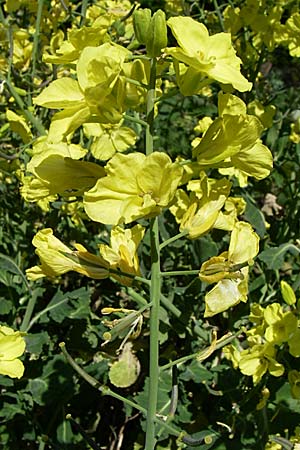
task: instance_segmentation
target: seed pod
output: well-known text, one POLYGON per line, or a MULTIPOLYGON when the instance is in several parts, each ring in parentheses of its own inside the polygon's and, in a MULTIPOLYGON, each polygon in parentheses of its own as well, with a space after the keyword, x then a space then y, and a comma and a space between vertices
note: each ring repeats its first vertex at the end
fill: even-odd
POLYGON ((133 16, 133 24, 134 28, 135 36, 139 43, 144 44, 147 42, 149 33, 149 28, 151 21, 151 10, 149 9, 139 9, 134 11, 133 16))
POLYGON ((161 10, 156 11, 151 19, 151 21, 146 42, 147 54, 151 57, 156 57, 161 55, 161 49, 167 46, 167 31, 166 18, 165 13, 161 10))

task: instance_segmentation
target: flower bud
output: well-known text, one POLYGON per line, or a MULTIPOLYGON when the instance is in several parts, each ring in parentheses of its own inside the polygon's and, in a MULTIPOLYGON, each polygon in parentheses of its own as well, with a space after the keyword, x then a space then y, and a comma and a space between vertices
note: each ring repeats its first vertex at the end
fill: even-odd
POLYGON ((149 9, 139 9, 134 11, 133 16, 133 23, 135 35, 138 42, 145 45, 149 35, 149 30, 151 19, 151 10, 149 9))
POLYGON ((151 19, 148 35, 146 42, 146 46, 147 52, 150 57, 156 57, 161 55, 161 49, 167 47, 167 29, 165 13, 161 10, 156 11, 151 19))
POLYGON ((280 284, 281 292, 282 296, 284 300, 288 305, 292 305, 296 303, 296 297, 294 292, 292 288, 288 283, 283 280, 282 280, 280 284))

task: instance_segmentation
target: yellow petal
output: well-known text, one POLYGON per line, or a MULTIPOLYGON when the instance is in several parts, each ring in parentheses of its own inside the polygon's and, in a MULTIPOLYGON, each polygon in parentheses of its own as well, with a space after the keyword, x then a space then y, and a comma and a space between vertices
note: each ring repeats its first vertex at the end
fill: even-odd
POLYGON ((244 288, 248 281, 242 280, 222 279, 224 280, 219 281, 215 287, 210 291, 206 294, 205 299, 206 306, 205 310, 204 317, 210 317, 222 312, 223 312, 239 303, 241 301, 245 301, 245 291, 248 290, 244 288))
POLYGON ((207 29, 204 24, 198 22, 189 17, 172 17, 167 21, 167 25, 171 28, 172 32, 178 43, 181 48, 186 52, 191 54, 199 52, 206 47, 208 40, 209 34, 207 29))
POLYGON ((251 225, 248 223, 240 221, 235 224, 232 232, 230 242, 228 254, 228 258, 231 262, 235 264, 239 264, 247 262, 251 262, 254 257, 258 254, 259 248, 259 237, 254 231, 251 225))
POLYGON ((49 108, 65 108, 78 105, 78 102, 84 101, 84 97, 83 93, 80 89, 79 85, 77 81, 71 78, 63 77, 52 82, 49 86, 44 89, 40 95, 33 100, 35 104, 49 108))
POLYGON ((20 378, 23 376, 24 370, 24 366, 22 362, 21 361, 17 359, 10 361, 5 361, 0 359, 0 374, 10 376, 8 377, 15 378, 20 378))

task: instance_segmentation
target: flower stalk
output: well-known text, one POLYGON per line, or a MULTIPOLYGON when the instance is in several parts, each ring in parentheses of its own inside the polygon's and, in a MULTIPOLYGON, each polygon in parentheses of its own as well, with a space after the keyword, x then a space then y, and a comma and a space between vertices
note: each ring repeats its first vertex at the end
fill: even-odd
MULTIPOLYGON (((146 437, 145 450, 153 450, 155 446, 156 440, 155 436, 156 432, 155 421, 157 407, 159 368, 159 315, 161 288, 160 265, 159 230, 158 217, 151 219, 150 224, 151 260, 151 274, 150 301, 152 305, 150 312, 150 346, 149 369, 149 383, 148 404, 146 430, 146 437)), ((146 129, 146 154, 149 155, 153 152, 153 132, 154 110, 155 97, 156 77, 156 58, 151 59, 151 67, 149 89, 147 95, 147 122, 149 126, 146 129)))

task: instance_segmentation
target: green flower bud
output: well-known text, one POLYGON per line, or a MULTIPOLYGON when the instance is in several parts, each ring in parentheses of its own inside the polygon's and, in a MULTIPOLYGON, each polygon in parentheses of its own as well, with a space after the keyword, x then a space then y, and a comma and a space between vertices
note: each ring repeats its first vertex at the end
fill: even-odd
POLYGON ((134 11, 133 16, 133 23, 135 35, 138 42, 142 44, 146 44, 147 39, 148 39, 150 23, 151 23, 151 10, 149 9, 139 9, 134 11))
POLYGON ((147 52, 149 56, 154 57, 160 56, 161 52, 161 49, 167 47, 167 29, 165 13, 161 10, 156 11, 151 19, 148 35, 146 42, 146 46, 147 52))

